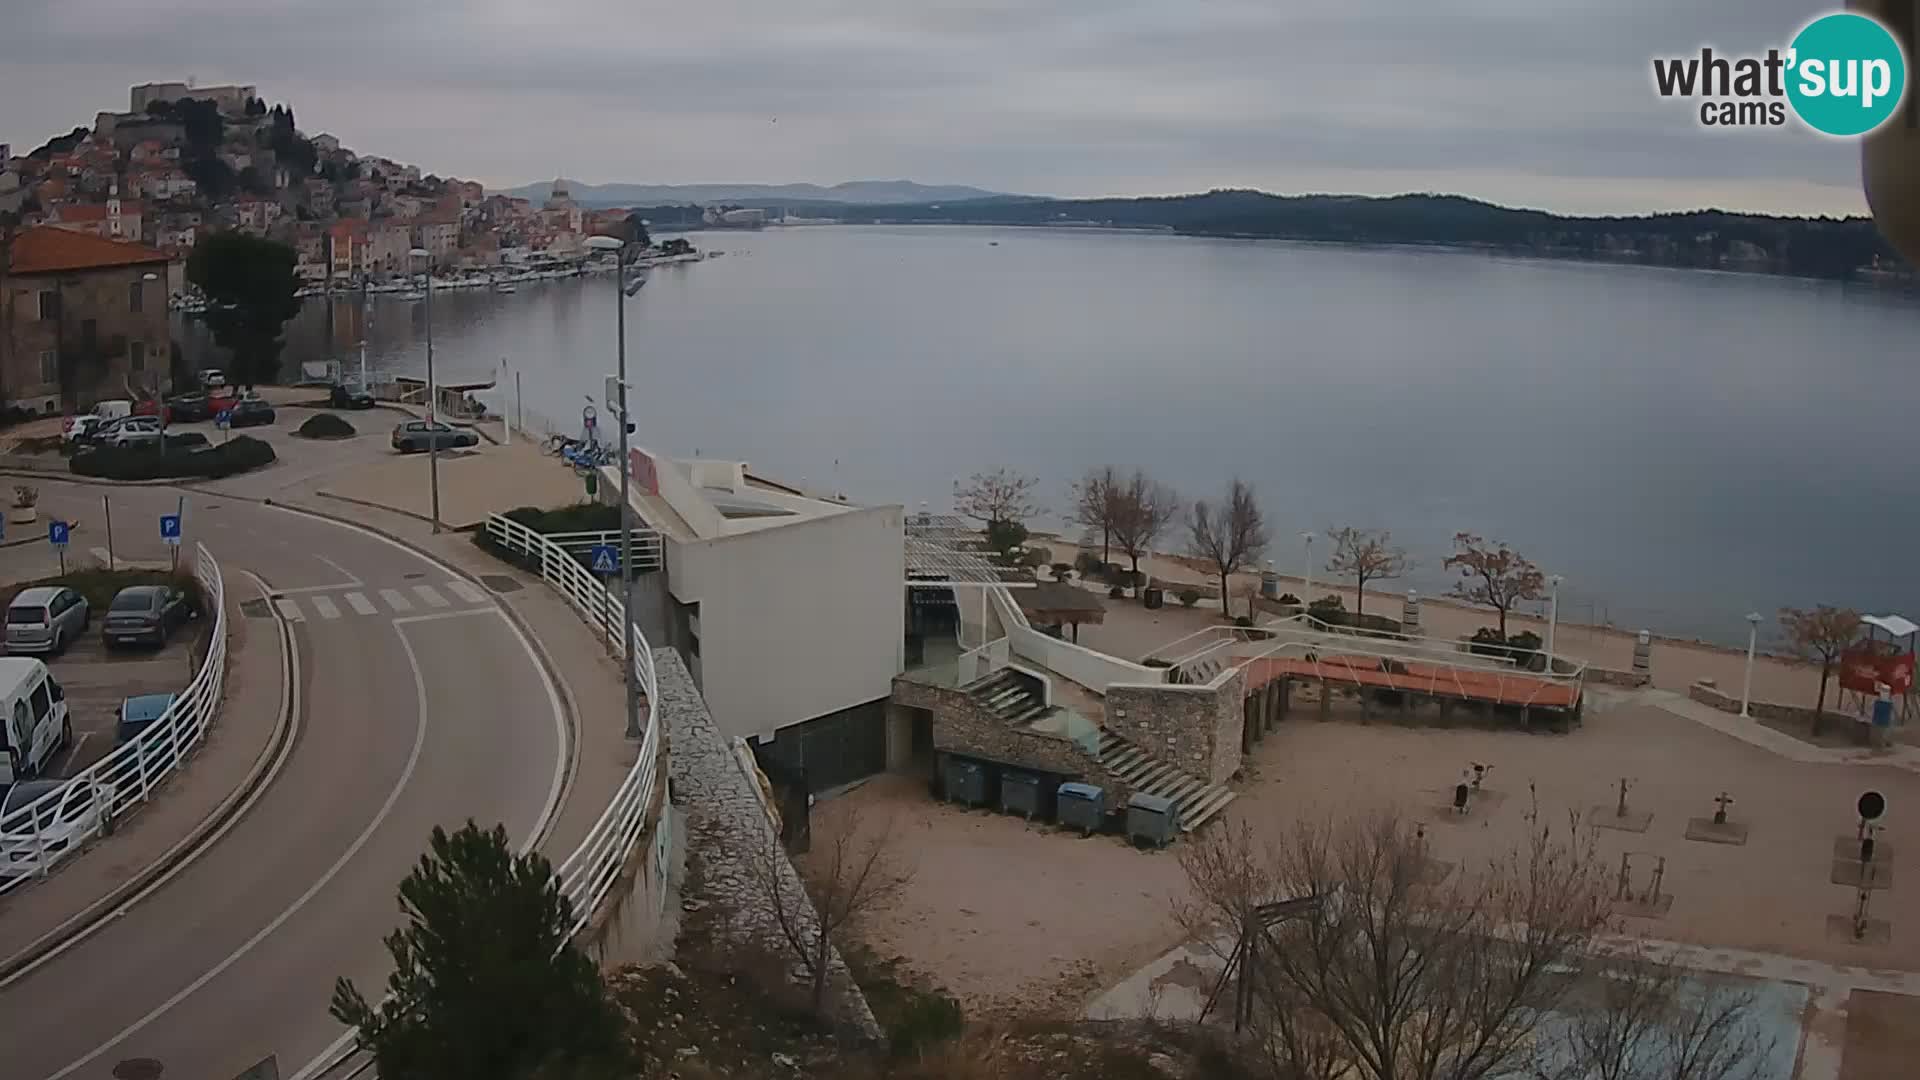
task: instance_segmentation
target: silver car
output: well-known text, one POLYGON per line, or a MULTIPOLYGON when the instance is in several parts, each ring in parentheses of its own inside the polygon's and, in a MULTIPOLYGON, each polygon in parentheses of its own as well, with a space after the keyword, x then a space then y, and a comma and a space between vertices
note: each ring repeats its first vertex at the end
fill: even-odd
POLYGON ((91 622, 88 602, 75 589, 58 586, 42 586, 22 590, 13 599, 6 612, 6 648, 11 654, 60 653, 69 644, 84 634, 91 622))

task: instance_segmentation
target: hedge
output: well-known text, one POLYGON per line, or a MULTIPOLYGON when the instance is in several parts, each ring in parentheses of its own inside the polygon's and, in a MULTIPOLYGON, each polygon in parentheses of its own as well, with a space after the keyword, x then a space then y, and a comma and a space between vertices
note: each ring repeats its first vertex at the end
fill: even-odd
MULTIPOLYGON (((503 516, 537 533, 546 534, 588 532, 614 532, 621 527, 619 507, 595 502, 581 502, 564 507, 549 509, 522 507, 507 511, 503 516)), ((508 563, 537 574, 541 571, 539 558, 516 551, 511 551, 497 544, 483 524, 472 535, 473 543, 482 550, 508 563)), ((588 554, 583 551, 575 554, 576 561, 588 566, 588 554)), ((643 574, 651 571, 636 567, 636 574, 643 574)))
POLYGON ((332 413, 318 413, 302 423, 295 433, 300 436, 315 439, 341 439, 353 437, 358 433, 351 423, 332 413))
POLYGON ((95 620, 103 617, 115 595, 123 588, 138 585, 168 585, 183 590, 193 611, 204 613, 203 594, 198 580, 191 573, 144 570, 109 570, 93 568, 37 580, 0 586, 0 608, 7 606, 20 591, 29 588, 47 586, 62 586, 74 588, 85 598, 95 620))
POLYGON ((181 447, 163 454, 156 446, 99 447, 75 456, 68 464, 75 475, 123 481, 194 478, 211 479, 223 478, 270 464, 277 459, 270 442, 247 436, 237 436, 226 442, 198 448, 181 447))

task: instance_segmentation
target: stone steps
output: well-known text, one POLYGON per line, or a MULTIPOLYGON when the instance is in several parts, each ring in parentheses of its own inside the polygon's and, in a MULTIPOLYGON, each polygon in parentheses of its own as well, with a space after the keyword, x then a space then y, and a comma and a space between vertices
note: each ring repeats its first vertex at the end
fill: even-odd
POLYGON ((1170 799, 1176 805, 1182 831, 1192 832, 1216 815, 1236 798, 1238 794, 1223 785, 1209 783, 1161 761, 1123 736, 1103 729, 1099 745, 1100 765, 1127 783, 1133 790, 1170 799))

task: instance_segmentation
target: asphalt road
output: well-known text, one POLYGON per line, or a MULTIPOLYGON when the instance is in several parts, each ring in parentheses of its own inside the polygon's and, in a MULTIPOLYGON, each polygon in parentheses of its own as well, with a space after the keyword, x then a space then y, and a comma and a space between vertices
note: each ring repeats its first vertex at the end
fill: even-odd
MULTIPOLYGON (((301 690, 298 731, 287 758, 253 805, 196 860, 76 944, 0 987, 0 1076, 108 1080, 123 1061, 152 1058, 164 1067, 163 1079, 224 1080, 274 1054, 288 1077, 343 1034, 325 1012, 334 979, 344 974, 378 997, 389 967, 380 938, 400 921, 394 889, 422 852, 433 826, 502 822, 518 842, 537 832, 554 808, 566 770, 567 741, 558 698, 525 642, 489 597, 442 567, 372 534, 237 499, 191 497, 186 540, 203 540, 221 563, 230 589, 245 589, 249 569, 275 589, 277 614, 293 626, 301 690)), ((170 510, 175 491, 114 489, 116 525, 170 510)), ((65 499, 99 502, 99 489, 42 484, 42 505, 54 514, 65 499)), ((254 605, 253 618, 274 618, 254 605)))

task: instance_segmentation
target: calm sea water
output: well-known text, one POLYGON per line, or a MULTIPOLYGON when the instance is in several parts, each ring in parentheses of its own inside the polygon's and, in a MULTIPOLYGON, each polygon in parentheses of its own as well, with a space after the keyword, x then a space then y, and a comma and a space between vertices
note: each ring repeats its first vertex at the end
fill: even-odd
MULTIPOLYGON (((945 506, 955 477, 1004 463, 1041 476, 1046 502, 1063 509, 1068 483, 1089 465, 1143 466, 1187 495, 1212 495, 1236 472, 1255 483, 1276 539, 1270 555, 1286 574, 1302 565, 1297 532, 1341 523, 1389 529, 1424 565, 1404 586, 1443 587, 1439 562, 1459 529, 1505 539, 1566 580, 1562 614, 1745 643, 1744 611, 1827 602, 1920 616, 1913 553, 1920 388, 1920 301, 1867 288, 1738 275, 1510 259, 1467 253, 1362 249, 1105 232, 840 227, 695 235, 725 257, 658 271, 629 308, 629 347, 641 441, 670 452, 734 458, 862 500, 945 506)), ((516 295, 439 293, 433 309, 440 378, 487 374, 505 360, 521 371, 528 408, 572 418, 614 365, 614 286, 606 277, 525 287, 516 295)), ((354 305, 310 301, 293 331, 290 361, 358 355, 354 305)), ((420 371, 425 307, 384 302, 375 308, 370 356, 378 369, 420 371)))

